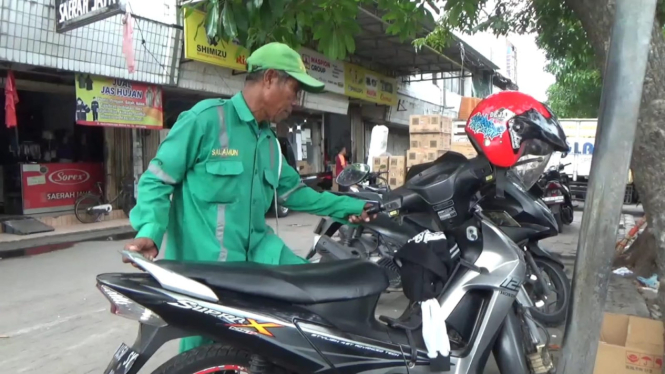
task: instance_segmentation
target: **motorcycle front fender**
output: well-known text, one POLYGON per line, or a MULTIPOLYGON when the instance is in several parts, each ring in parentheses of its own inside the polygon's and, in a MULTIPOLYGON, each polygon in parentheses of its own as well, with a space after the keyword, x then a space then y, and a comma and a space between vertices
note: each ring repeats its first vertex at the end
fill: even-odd
POLYGON ((557 254, 554 254, 549 251, 541 246, 538 242, 532 242, 527 244, 527 248, 530 252, 534 258, 542 258, 550 260, 563 268, 564 268, 564 265, 560 258, 557 254))

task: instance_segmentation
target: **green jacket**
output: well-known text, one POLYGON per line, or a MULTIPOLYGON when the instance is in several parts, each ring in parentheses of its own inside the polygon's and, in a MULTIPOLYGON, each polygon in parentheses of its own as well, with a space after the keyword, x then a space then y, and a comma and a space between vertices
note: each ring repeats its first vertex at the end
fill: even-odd
POLYGON ((160 249, 165 232, 168 236, 165 258, 192 261, 251 261, 269 264, 300 263, 305 261, 292 253, 265 222, 265 215, 271 205, 276 189, 279 202, 290 209, 343 219, 349 215, 361 213, 366 202, 325 192, 319 193, 303 185, 299 175, 284 159, 274 133, 267 124, 257 124, 241 93, 228 100, 210 99, 199 102, 192 109, 181 114, 139 182, 137 204, 130 214, 130 222, 138 232, 137 237, 151 238, 160 249))

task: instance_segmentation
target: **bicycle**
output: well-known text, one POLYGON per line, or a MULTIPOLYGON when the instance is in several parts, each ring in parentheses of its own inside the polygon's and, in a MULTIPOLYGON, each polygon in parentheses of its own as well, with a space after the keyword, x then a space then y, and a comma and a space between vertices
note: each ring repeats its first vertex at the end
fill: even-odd
POLYGON ((103 216, 111 213, 113 209, 111 205, 117 201, 119 206, 124 212, 128 216, 135 203, 133 195, 133 179, 128 179, 122 185, 120 192, 111 201, 106 201, 101 182, 96 183, 98 193, 89 192, 81 196, 76 200, 75 207, 75 214, 77 219, 82 223, 88 223, 99 222, 103 216))

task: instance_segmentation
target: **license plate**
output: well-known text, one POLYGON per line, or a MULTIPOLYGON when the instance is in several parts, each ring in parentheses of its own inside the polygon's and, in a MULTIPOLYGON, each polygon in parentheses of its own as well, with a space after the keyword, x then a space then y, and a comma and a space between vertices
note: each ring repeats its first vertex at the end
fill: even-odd
POLYGON ((139 356, 139 354, 130 347, 123 343, 122 343, 115 353, 110 363, 104 373, 107 374, 127 374, 139 356))

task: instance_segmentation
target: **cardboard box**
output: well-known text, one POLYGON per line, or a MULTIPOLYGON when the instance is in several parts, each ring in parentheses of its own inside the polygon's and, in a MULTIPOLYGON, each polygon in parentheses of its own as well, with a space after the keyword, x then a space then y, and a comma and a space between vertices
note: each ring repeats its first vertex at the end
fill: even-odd
POLYGON ((389 170, 390 172, 394 171, 398 171, 405 172, 406 168, 406 156, 391 156, 389 160, 389 170))
POLYGON ((389 156, 381 156, 377 157, 373 157, 373 166, 372 170, 375 172, 382 171, 388 171, 389 167, 389 156))
POLYGON ((409 125, 409 133, 452 133, 452 119, 450 118, 438 115, 411 115, 409 125))
POLYGON ((388 184, 391 188, 392 189, 400 187, 404 184, 406 173, 406 169, 404 168, 402 169, 390 170, 389 173, 388 180, 388 184))
POLYGON ((296 165, 298 170, 299 174, 311 174, 313 169, 310 164, 306 161, 297 161, 296 165))
POLYGON ((661 373, 662 371, 664 349, 663 344, 663 323, 659 321, 620 314, 605 313, 602 325, 600 340, 597 353, 594 374, 632 374, 636 372, 654 374, 661 373))
POLYGON ((419 149, 427 148, 441 150, 449 150, 451 145, 451 134, 439 133, 432 134, 430 133, 416 133, 410 135, 410 148, 421 148, 419 149))
POLYGON ((446 150, 425 149, 409 149, 407 152, 405 174, 412 166, 421 164, 431 162, 437 159, 449 151, 446 150))
POLYGON ((468 158, 473 158, 477 156, 477 152, 469 140, 464 140, 462 141, 453 141, 451 145, 451 151, 457 152, 462 154, 468 158))
POLYGON ((460 107, 458 114, 458 118, 462 120, 468 120, 471 113, 482 99, 478 98, 470 97, 462 97, 460 107))

